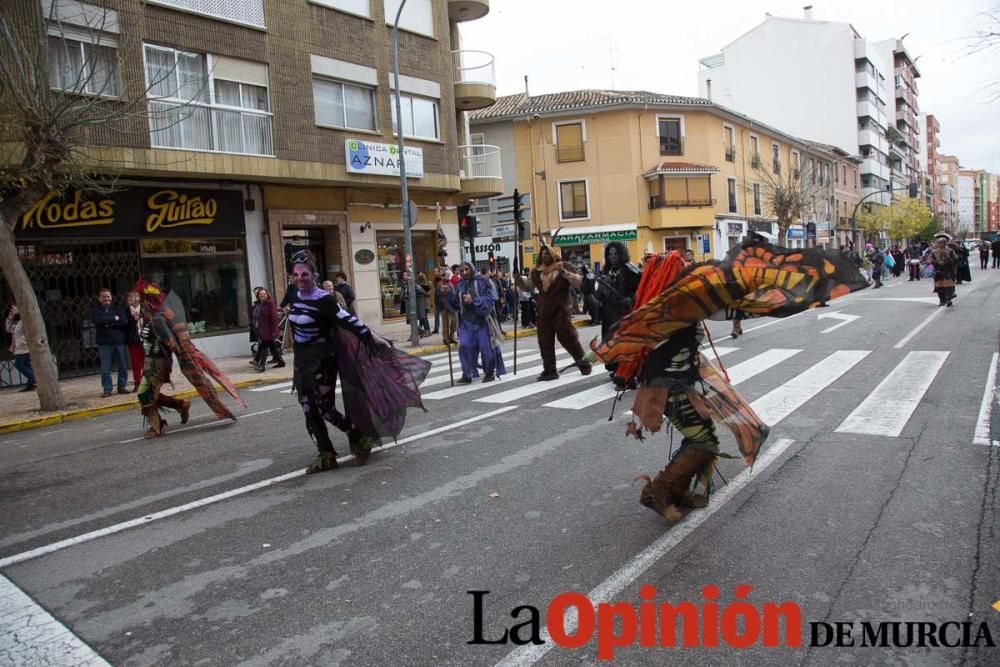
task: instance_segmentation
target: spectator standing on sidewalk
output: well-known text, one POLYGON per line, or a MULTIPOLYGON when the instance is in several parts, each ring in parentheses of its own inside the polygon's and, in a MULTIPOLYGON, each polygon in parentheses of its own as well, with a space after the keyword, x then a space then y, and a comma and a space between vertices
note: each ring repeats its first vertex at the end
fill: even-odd
POLYGON ((277 343, 279 336, 279 319, 277 306, 265 288, 260 288, 258 292, 258 301, 260 305, 259 316, 259 343, 256 372, 264 372, 269 350, 275 362, 274 367, 280 368, 285 366, 280 347, 277 343))
POLYGON ((430 284, 426 276, 423 272, 418 272, 416 279, 416 315, 418 323, 419 335, 423 337, 430 335, 430 327, 427 315, 429 311, 429 300, 432 289, 430 284))
POLYGON ((342 296, 346 304, 346 308, 351 314, 356 316, 355 304, 356 296, 354 291, 348 282, 346 273, 342 272, 338 272, 335 276, 334 283, 334 290, 342 296))
POLYGON ((118 367, 117 390, 119 394, 127 394, 126 339, 126 331, 128 327, 128 317, 122 309, 112 304, 113 298, 110 288, 102 288, 98 295, 98 304, 91 308, 91 318, 96 328, 96 340, 100 362, 101 381, 103 390, 102 397, 110 397, 112 392, 111 372, 112 366, 116 361, 118 367))
POLYGON ((12 337, 10 350, 14 356, 14 366, 26 380, 26 385, 19 391, 26 392, 35 390, 36 385, 23 323, 16 304, 12 304, 5 321, 5 329, 12 337))
POLYGON ((141 380, 145 357, 143 345, 140 335, 143 324, 140 295, 134 291, 130 291, 127 295, 127 305, 128 325, 126 341, 133 378, 133 392, 137 392, 141 380))
POLYGON ((444 345, 457 344, 456 336, 457 332, 457 315, 449 310, 446 305, 448 294, 452 289, 450 270, 446 269, 439 278, 435 290, 435 306, 440 312, 442 341, 444 345))
POLYGON ((978 251, 979 249, 980 265, 982 271, 988 268, 990 251, 990 245, 987 241, 983 241, 980 245, 978 251))

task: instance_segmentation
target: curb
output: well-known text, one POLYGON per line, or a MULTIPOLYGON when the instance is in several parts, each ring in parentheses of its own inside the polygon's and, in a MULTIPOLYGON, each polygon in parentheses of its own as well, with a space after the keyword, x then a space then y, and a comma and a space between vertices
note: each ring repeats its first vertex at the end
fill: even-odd
MULTIPOLYGON (((30 430, 67 422, 77 421, 128 410, 133 410, 138 406, 134 400, 126 403, 117 403, 110 405, 62 411, 53 414, 30 418, 0 425, 0 435, 30 430)), ((255 386, 282 379, 273 378, 252 378, 234 382, 234 386, 240 389, 255 386)), ((172 395, 181 399, 191 398, 198 395, 196 390, 190 389, 172 395)))
MULTIPOLYGON (((117 403, 110 405, 62 411, 53 414, 29 418, 0 425, 0 435, 41 428, 62 423, 77 421, 128 410, 133 410, 138 406, 133 400, 126 403, 117 403)), ((235 386, 240 389, 288 379, 272 377, 268 378, 252 378, 234 382, 235 386)), ((415 356, 423 356, 448 351, 449 346, 442 345, 424 346, 407 352, 415 356)), ((512 331, 505 334, 505 340, 535 336, 538 330, 532 329, 518 329, 516 337, 512 331)), ((198 395, 194 388, 173 395, 181 399, 191 398, 198 395)), ((578 328, 587 326, 586 320, 575 320, 571 323, 578 328)))

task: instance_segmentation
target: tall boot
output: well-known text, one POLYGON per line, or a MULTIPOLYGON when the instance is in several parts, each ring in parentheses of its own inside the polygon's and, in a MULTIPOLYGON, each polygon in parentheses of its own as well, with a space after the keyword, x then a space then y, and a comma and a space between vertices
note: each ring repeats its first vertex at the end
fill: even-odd
POLYGON ((179 413, 182 425, 188 423, 191 404, 189 400, 181 400, 169 395, 161 393, 157 400, 160 405, 166 408, 172 409, 179 413))
POLYGON ((150 439, 158 437, 164 433, 167 425, 166 421, 161 418, 156 405, 145 407, 142 408, 142 413, 146 419, 148 425, 144 437, 150 439))
POLYGON ((652 479, 647 476, 640 476, 648 481, 640 495, 640 503, 656 512, 669 521, 676 522, 683 516, 681 507, 704 507, 707 503, 707 496, 689 493, 689 489, 696 476, 706 485, 710 479, 716 456, 710 451, 683 446, 662 472, 652 479))

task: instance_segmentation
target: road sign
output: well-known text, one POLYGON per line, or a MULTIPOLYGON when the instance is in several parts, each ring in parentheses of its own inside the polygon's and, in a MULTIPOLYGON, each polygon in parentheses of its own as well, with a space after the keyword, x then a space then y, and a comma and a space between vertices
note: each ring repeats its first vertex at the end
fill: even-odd
POLYGON ((407 210, 409 213, 409 223, 411 227, 417 223, 417 206, 413 200, 409 200, 407 208, 401 208, 401 224, 405 227, 407 223, 407 210))
POLYGON ((492 227, 492 236, 495 238, 507 238, 515 236, 515 223, 505 223, 503 224, 494 224, 492 227))

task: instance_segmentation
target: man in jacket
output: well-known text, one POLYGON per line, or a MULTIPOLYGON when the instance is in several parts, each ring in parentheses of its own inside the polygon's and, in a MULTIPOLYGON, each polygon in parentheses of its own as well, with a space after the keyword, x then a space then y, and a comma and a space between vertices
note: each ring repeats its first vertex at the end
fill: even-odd
POLYGON ((346 273, 342 272, 338 272, 335 276, 334 285, 334 290, 340 293, 343 297, 346 303, 346 309, 353 315, 357 315, 354 305, 356 300, 354 291, 348 282, 346 273))
POLYGON ((111 369, 115 359, 118 366, 117 389, 119 394, 127 394, 126 335, 128 324, 128 317, 122 309, 112 304, 113 298, 110 289, 102 288, 98 296, 99 303, 91 308, 91 318, 96 328, 96 340, 100 362, 101 381, 103 392, 102 397, 109 397, 112 392, 111 369))

